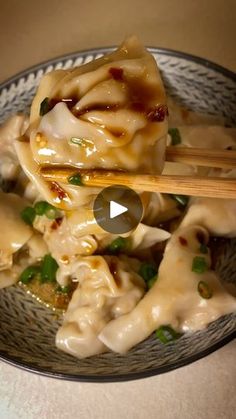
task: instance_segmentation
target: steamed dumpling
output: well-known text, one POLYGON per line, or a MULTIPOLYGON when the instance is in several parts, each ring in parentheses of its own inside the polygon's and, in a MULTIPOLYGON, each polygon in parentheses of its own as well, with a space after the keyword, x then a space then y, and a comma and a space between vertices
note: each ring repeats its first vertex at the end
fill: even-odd
POLYGON ((230 199, 204 198, 192 198, 190 206, 181 224, 183 227, 195 224, 201 225, 207 229, 211 235, 227 237, 231 238, 236 237, 236 200, 230 199))
POLYGON ((195 331, 203 328, 221 316, 236 311, 236 298, 227 293, 220 281, 218 275, 210 267, 210 254, 202 254, 200 248, 201 240, 208 241, 208 232, 202 227, 195 225, 178 229, 172 236, 166 247, 163 260, 160 265, 157 279, 154 285, 137 305, 133 311, 110 322, 100 332, 99 339, 112 350, 119 353, 125 353, 132 347, 146 338, 159 327, 163 325, 170 325, 179 332, 195 331), (192 271, 193 259, 197 256, 204 257, 208 267, 205 272, 200 274, 192 271), (202 297, 198 291, 198 285, 200 281, 206 284, 212 294, 211 298, 206 299, 202 297))
POLYGON ((23 134, 28 124, 28 119, 25 115, 21 114, 17 114, 12 116, 3 123, 0 127, 0 177, 6 180, 11 180, 15 179, 19 172, 19 163, 13 144, 14 140, 23 134))
POLYGON ((97 194, 98 190, 90 188, 75 188, 71 186, 46 182, 41 178, 38 172, 39 166, 46 164, 72 165, 79 168, 86 168, 121 169, 130 171, 141 172, 160 173, 163 169, 166 136, 167 132, 167 115, 166 98, 161 78, 155 60, 138 41, 134 36, 125 41, 117 51, 78 68, 54 71, 46 75, 42 80, 32 105, 30 119, 30 127, 23 139, 24 143, 15 144, 19 159, 26 173, 35 184, 45 198, 55 205, 69 209, 91 201, 91 196, 97 194), (39 116, 43 101, 47 108, 44 115, 39 116))
POLYGON ((11 270, 13 263, 13 255, 23 247, 31 237, 33 233, 32 229, 24 223, 20 216, 20 211, 27 205, 27 201, 14 194, 0 192, 0 227, 1 231, 0 238, 0 288, 8 286, 17 281, 17 276, 11 270))
POLYGON ((137 260, 124 257, 119 258, 112 256, 91 256, 86 258, 81 258, 74 267, 74 277, 79 283, 77 288, 73 295, 66 312, 63 324, 58 331, 56 337, 56 344, 58 348, 79 358, 87 357, 107 351, 107 348, 97 337, 99 333, 109 321, 131 311, 144 294, 145 284, 141 277, 136 273, 139 268, 140 264, 137 260))

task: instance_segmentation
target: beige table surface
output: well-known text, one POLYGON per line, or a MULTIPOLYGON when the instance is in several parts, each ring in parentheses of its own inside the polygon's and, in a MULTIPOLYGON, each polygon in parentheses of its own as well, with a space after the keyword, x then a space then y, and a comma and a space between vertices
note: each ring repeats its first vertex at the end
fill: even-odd
MULTIPOLYGON (((85 1, 75 0, 0 0, 0 82, 17 72, 41 61, 66 53, 87 48, 117 44, 128 34, 137 33, 146 45, 172 48, 201 56, 214 61, 232 70, 236 70, 235 40, 236 36, 235 24, 236 8, 236 0, 148 0, 144 1, 138 0, 89 0, 85 1)), ((235 356, 236 342, 234 341, 213 354, 191 365, 164 375, 134 382, 107 384, 73 383, 50 379, 27 373, 2 363, 0 365, 0 419, 63 418, 75 418, 88 419, 92 418, 113 419, 127 418, 190 419, 228 419, 236 417, 236 367, 235 356)))

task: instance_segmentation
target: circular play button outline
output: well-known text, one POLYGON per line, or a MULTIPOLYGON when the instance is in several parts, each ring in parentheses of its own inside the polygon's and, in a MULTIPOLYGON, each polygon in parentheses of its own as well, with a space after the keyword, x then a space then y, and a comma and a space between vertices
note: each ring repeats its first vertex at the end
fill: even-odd
POLYGON ((118 235, 128 233, 137 227, 141 220, 143 215, 143 206, 139 195, 133 190, 131 188, 120 185, 114 185, 103 189, 97 196, 94 201, 93 210, 94 216, 97 223, 103 230, 109 233, 118 235))

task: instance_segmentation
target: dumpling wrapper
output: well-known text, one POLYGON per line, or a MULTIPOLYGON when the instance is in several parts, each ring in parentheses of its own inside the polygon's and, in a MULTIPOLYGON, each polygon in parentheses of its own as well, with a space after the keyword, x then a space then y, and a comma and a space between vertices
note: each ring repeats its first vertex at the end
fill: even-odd
MULTIPOLYGON (((178 229, 172 236, 166 247, 163 259, 159 268, 158 278, 153 286, 144 297, 131 312, 127 314, 109 322, 99 334, 99 340, 112 350, 121 354, 125 353, 134 346, 145 339, 160 326, 165 325, 171 325, 175 330, 183 332, 201 330, 211 322, 217 319, 221 316, 233 312, 236 308, 236 299, 227 292, 221 283, 217 274, 210 269, 201 274, 196 273, 191 270, 194 256, 203 256, 200 250, 200 243, 198 237, 203 237, 206 243, 208 240, 208 232, 202 227, 194 225, 178 229), (203 299, 198 292, 198 285, 199 281, 203 281, 207 283, 214 294, 211 299, 203 299), (187 240, 187 245, 183 245, 184 240, 187 240)), ((209 267, 210 265, 210 255, 208 249, 208 254, 204 255, 209 267)))
POLYGON ((0 270, 6 269, 6 268, 11 266, 12 260, 12 255, 20 249, 29 239, 33 233, 32 229, 21 219, 20 212, 29 204, 26 200, 14 194, 9 193, 7 194, 0 191, 0 226, 1 230, 0 241, 0 270))
POLYGON ((154 58, 139 42, 134 36, 126 40, 116 51, 99 59, 79 67, 66 70, 57 70, 44 75, 32 104, 29 129, 22 140, 31 142, 24 145, 18 144, 16 148, 19 159, 26 173, 39 189, 41 194, 51 203, 65 209, 70 209, 91 201, 91 196, 98 193, 91 188, 81 188, 60 184, 56 186, 62 189, 62 193, 56 194, 54 185, 48 185, 39 175, 38 166, 44 164, 68 164, 81 168, 121 169, 138 172, 160 173, 163 167, 167 129, 167 118, 166 97, 162 81, 154 58), (40 104, 46 97, 53 100, 55 104, 51 110, 41 117, 40 112, 40 104), (70 97, 75 102, 72 108, 68 105, 70 97), (76 144, 72 138, 79 140, 80 144, 76 144))
POLYGON ((0 127, 0 176, 4 179, 8 180, 12 180, 16 178, 18 174, 19 170, 19 163, 13 144, 14 140, 23 134, 28 125, 28 117, 22 114, 17 114, 8 118, 0 127))
POLYGON ((236 200, 230 199, 208 198, 191 198, 191 204, 181 224, 182 227, 186 227, 195 224, 201 225, 207 229, 211 235, 231 238, 236 237, 236 200))
POLYGON ((118 258, 113 256, 89 256, 91 257, 81 258, 74 267, 74 276, 79 282, 78 286, 73 295, 66 312, 63 324, 59 329, 56 336, 56 344, 58 348, 66 352, 79 358, 84 358, 107 351, 107 347, 97 338, 98 333, 104 328, 108 321, 132 310, 144 294, 145 285, 143 280, 136 272, 141 264, 135 259, 123 257, 118 258))

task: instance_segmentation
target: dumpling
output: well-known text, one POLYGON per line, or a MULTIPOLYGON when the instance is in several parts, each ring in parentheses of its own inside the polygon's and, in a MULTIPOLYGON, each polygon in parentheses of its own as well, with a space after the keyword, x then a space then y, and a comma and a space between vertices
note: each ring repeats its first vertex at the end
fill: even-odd
POLYGON ((58 348, 79 358, 87 357, 107 351, 107 347, 96 337, 99 333, 109 321, 133 310, 133 309, 143 295, 145 290, 145 284, 141 277, 137 274, 140 264, 137 260, 123 256, 119 258, 112 256, 89 256, 91 257, 81 258, 74 267, 74 279, 79 281, 78 286, 73 295, 66 312, 63 324, 58 331, 56 337, 56 344, 58 348))
POLYGON ((195 112, 191 111, 184 106, 177 103, 170 97, 168 97, 167 101, 169 112, 169 127, 177 127, 181 125, 206 125, 204 126, 211 125, 224 125, 224 118, 222 117, 211 115, 204 113, 195 112))
MULTIPOLYGON (((27 201, 14 194, 7 194, 0 191, 0 226, 1 230, 0 241, 0 271, 3 271, 12 267, 13 259, 13 255, 24 246, 25 243, 29 240, 33 233, 33 230, 27 225, 23 221, 20 216, 20 211, 27 205, 27 201)), ((0 289, 1 287, 1 278, 0 281, 0 289)))
POLYGON ((208 243, 208 232, 202 227, 195 225, 178 229, 172 236, 166 247, 163 260, 160 265, 157 279, 153 286, 144 297, 130 313, 109 322, 101 331, 98 337, 100 341, 115 352, 124 353, 138 343, 145 339, 160 326, 171 325, 175 330, 184 332, 202 329, 221 316, 236 311, 236 298, 227 293, 220 281, 218 275, 210 267, 211 262, 209 248, 207 254, 201 254, 201 242, 208 243), (204 258, 205 270, 201 273, 193 272, 193 261, 195 257, 204 258), (205 287, 208 294, 201 293, 201 287, 205 287))
POLYGON ((207 229, 211 235, 220 236, 231 238, 236 237, 236 200, 230 199, 204 198, 198 197, 200 198, 192 198, 191 203, 185 216, 181 224, 183 228, 184 227, 196 224, 201 225, 207 229))
POLYGON ((19 163, 15 151, 13 144, 14 140, 23 134, 28 124, 28 117, 22 114, 16 114, 11 117, 4 122, 0 127, 0 177, 7 180, 11 180, 15 179, 19 172, 19 163))
MULTIPOLYGON (((223 150, 236 148, 236 128, 226 128, 222 126, 213 125, 211 126, 197 125, 181 126, 180 124, 177 128, 180 143, 174 145, 177 147, 185 147, 217 149, 221 149, 223 150)), ((226 171, 220 169, 214 170, 211 168, 171 162, 165 162, 165 165, 162 174, 167 175, 182 175, 189 176, 187 175, 214 176, 219 176, 226 171)), ((171 145, 172 143, 171 134, 168 134, 167 145, 171 145)))
POLYGON ((32 105, 30 119, 30 127, 24 138, 25 143, 16 145, 17 153, 24 169, 28 175, 36 184, 45 198, 58 205, 64 202, 66 208, 81 205, 80 194, 83 202, 90 200, 91 196, 98 192, 89 188, 74 188, 67 185, 47 184, 40 177, 37 172, 38 165, 50 164, 71 165, 80 168, 120 169, 138 172, 160 173, 163 167, 166 137, 167 133, 167 110, 165 92, 156 62, 134 36, 126 40, 117 51, 85 65, 74 69, 54 71, 46 75, 42 80, 32 105), (79 191, 76 196, 75 189, 79 191))
POLYGON ((144 211, 144 216, 142 222, 149 225, 158 225, 158 224, 172 219, 181 215, 181 212, 176 201, 171 198, 168 194, 154 193, 147 193, 149 201, 144 211))

